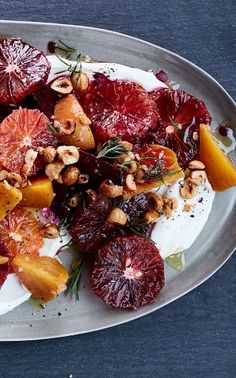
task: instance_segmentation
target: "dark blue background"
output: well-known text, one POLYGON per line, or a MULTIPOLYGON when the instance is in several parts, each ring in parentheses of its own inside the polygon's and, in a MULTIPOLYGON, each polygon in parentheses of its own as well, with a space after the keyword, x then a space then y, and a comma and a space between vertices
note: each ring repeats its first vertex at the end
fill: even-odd
MULTIPOLYGON (((157 377, 168 378, 189 377, 230 378, 236 375, 235 349, 236 345, 235 320, 235 291, 235 257, 229 260, 222 269, 209 280, 191 293, 157 312, 138 320, 121 326, 91 334, 49 341, 0 344, 0 377, 37 377, 68 377, 70 373, 75 377, 157 377)), ((235 74, 235 51, 232 38, 236 36, 236 2, 232 0, 151 0, 127 1, 116 0, 104 1, 100 0, 64 1, 37 0, 25 1, 0 1, 1 19, 29 20, 81 24, 111 29, 145 39, 171 50, 198 64, 216 78, 232 96, 236 97, 235 74)))

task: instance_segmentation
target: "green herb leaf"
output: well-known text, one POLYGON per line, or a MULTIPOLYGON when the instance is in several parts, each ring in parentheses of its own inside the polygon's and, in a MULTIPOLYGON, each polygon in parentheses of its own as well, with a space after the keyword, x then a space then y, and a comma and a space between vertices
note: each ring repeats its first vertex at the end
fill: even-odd
POLYGON ((66 295, 70 295, 72 297, 76 300, 79 300, 79 293, 81 274, 83 269, 84 263, 84 257, 81 257, 80 259, 75 262, 72 266, 72 271, 67 282, 67 286, 66 295))
POLYGON ((97 155, 97 158, 101 158, 105 157, 107 159, 115 159, 120 155, 124 153, 127 153, 128 151, 123 145, 118 142, 120 142, 120 138, 116 137, 109 140, 102 145, 102 148, 97 155))
POLYGON ((48 127, 49 130, 52 134, 57 135, 58 133, 54 126, 51 124, 49 124, 48 127))

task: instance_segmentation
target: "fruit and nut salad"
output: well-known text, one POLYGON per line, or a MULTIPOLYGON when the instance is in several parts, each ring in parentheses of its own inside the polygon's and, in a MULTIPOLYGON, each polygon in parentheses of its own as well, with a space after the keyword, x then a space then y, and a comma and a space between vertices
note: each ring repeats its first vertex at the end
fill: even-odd
POLYGON ((91 287, 95 294, 107 304, 117 308, 135 309, 155 301, 165 284, 164 261, 178 263, 180 254, 194 242, 207 220, 216 191, 223 191, 236 185, 236 169, 211 132, 211 116, 203 101, 176 87, 164 71, 154 73, 113 63, 99 63, 81 54, 63 42, 50 42, 48 47, 52 55, 47 55, 18 38, 0 39, 0 287, 0 314, 1 310, 1 290, 11 289, 11 280, 20 285, 23 291, 45 302, 51 301, 64 291, 78 299, 80 277, 85 263, 89 266, 91 287), (64 268, 60 255, 61 250, 73 244, 75 260, 69 269, 64 268))

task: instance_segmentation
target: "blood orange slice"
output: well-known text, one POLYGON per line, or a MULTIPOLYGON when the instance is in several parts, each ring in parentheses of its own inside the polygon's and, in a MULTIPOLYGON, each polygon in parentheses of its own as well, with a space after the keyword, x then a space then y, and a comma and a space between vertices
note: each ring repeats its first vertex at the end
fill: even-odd
POLYGON ((9 252, 8 250, 2 242, 0 240, 0 287, 4 283, 9 273, 13 272, 13 269, 9 261, 6 261, 4 264, 4 258, 9 258, 9 252))
POLYGON ((132 82, 117 80, 112 81, 102 76, 91 82, 87 90, 82 92, 79 100, 86 114, 91 120, 95 139, 99 142, 104 142, 113 137, 118 136, 125 140, 129 141, 133 143, 142 141, 146 136, 149 130, 155 130, 158 117, 157 108, 155 102, 151 99, 143 88, 132 82))
MULTIPOLYGON (((55 136, 50 132, 48 126, 50 123, 49 119, 42 113, 38 110, 23 109, 19 109, 12 112, 0 125, 0 163, 7 169, 17 173, 21 173, 21 170, 25 162, 25 157, 27 150, 31 149, 35 150, 39 147, 45 147, 51 145, 55 145, 57 140, 55 136)), ((38 169, 35 167, 34 173, 38 169)))
POLYGON ((36 90, 47 81, 48 76, 50 69, 50 65, 44 53, 27 44, 19 39, 13 39, 3 39, 0 43, 0 104, 6 105, 19 103, 26 95, 36 90))
POLYGON ((94 264, 91 279, 92 287, 96 295, 106 303, 119 308, 130 308, 137 309, 143 305, 153 303, 164 285, 164 263, 155 245, 151 242, 135 235, 118 237, 108 242, 103 246, 99 248, 94 264))
POLYGON ((154 142, 167 147, 176 152, 179 164, 184 167, 188 164, 188 162, 197 158, 199 151, 199 125, 202 123, 210 125, 211 121, 211 117, 204 103, 200 100, 183 91, 178 90, 174 91, 169 89, 162 89, 152 93, 151 96, 156 103, 160 117, 160 123, 156 131, 152 136, 154 142))
POLYGON ((9 211, 7 215, 0 223, 0 235, 1 241, 4 245, 9 251, 10 258, 12 258, 18 253, 39 254, 39 249, 43 247, 44 242, 42 237, 40 233, 40 225, 38 221, 33 212, 28 209, 18 206, 10 212, 9 211))

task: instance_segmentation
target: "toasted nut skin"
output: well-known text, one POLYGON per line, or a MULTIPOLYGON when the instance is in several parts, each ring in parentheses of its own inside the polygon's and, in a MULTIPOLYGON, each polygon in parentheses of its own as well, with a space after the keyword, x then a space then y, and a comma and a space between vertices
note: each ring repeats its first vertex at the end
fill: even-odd
POLYGON ((60 146, 57 148, 57 152, 59 160, 63 162, 65 165, 69 165, 77 163, 79 159, 79 152, 77 147, 73 146, 60 146))
POLYGON ((180 195, 185 199, 190 199, 194 197, 196 195, 197 191, 197 186, 193 183, 191 178, 187 178, 184 183, 184 184, 180 189, 180 195))
POLYGON ((0 265, 7 263, 9 260, 10 259, 6 256, 1 256, 0 254, 0 265))
POLYGON ((134 180, 134 176, 132 174, 128 174, 125 179, 126 186, 128 190, 133 191, 135 191, 137 188, 136 184, 134 180))
POLYGON ((133 144, 127 141, 121 141, 123 140, 119 141, 119 145, 120 143, 127 151, 131 151, 133 147, 133 144))
POLYGON ((54 180, 59 180, 61 179, 61 175, 60 174, 63 169, 66 166, 63 163, 59 162, 49 163, 45 168, 45 173, 49 178, 51 181, 54 180))
POLYGON ((62 174, 62 180, 64 185, 68 186, 73 185, 77 182, 79 175, 79 169, 77 167, 73 166, 69 166, 62 174))
POLYGON ((195 205, 191 205, 186 203, 185 205, 184 203, 183 212, 191 212, 195 207, 195 205))
POLYGON ((73 87, 75 90, 84 91, 88 88, 89 83, 89 79, 85 72, 81 72, 79 77, 78 73, 73 73, 72 76, 71 80, 73 87))
POLYGON ((201 170, 205 169, 205 166, 203 162, 196 160, 194 160, 190 162, 189 165, 189 169, 194 170, 201 170))
POLYGON ((164 202, 162 196, 159 194, 154 192, 150 192, 146 194, 148 195, 147 196, 150 208, 153 210, 159 211, 162 210, 163 206, 164 206, 164 202))
POLYGON ((121 186, 116 185, 110 180, 106 180, 102 182, 99 187, 99 192, 105 196, 110 198, 114 198, 122 195, 123 191, 123 187, 121 186))
POLYGON ((51 88, 57 92, 61 94, 68 94, 72 92, 73 88, 72 84, 70 79, 66 77, 60 77, 56 79, 55 79, 51 85, 51 88))
POLYGON ((87 184, 89 181, 89 175, 87 174, 79 174, 78 179, 79 180, 77 180, 79 184, 87 184))
POLYGON ((145 222, 148 224, 152 222, 156 222, 158 221, 160 216, 158 212, 154 210, 150 210, 145 213, 144 218, 145 222))
POLYGON ((42 237, 50 239, 55 239, 59 237, 60 235, 58 229, 58 227, 54 224, 50 223, 43 225, 40 231, 42 237))
POLYGON ((54 147, 50 146, 48 146, 48 147, 40 149, 39 154, 41 154, 43 157, 44 161, 48 164, 53 162, 56 156, 56 149, 54 147))
POLYGON ((109 220, 107 221, 114 223, 122 225, 125 225, 127 221, 127 217, 125 213, 119 208, 114 208, 109 215, 107 219, 109 220))
POLYGON ((207 178, 206 173, 204 170, 198 170, 191 172, 191 177, 192 181, 195 185, 199 186, 205 183, 207 178))

